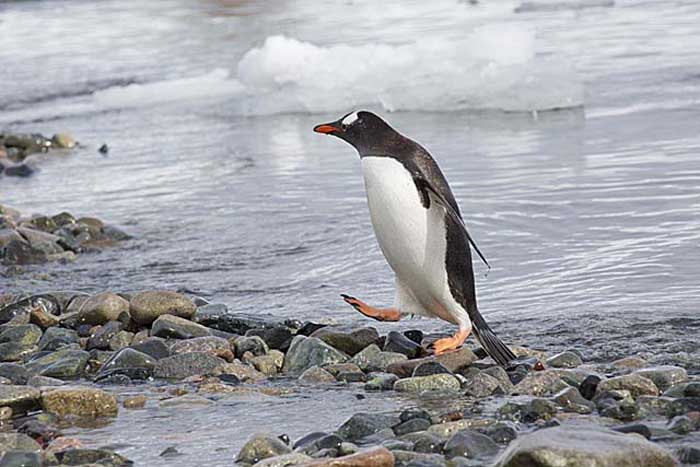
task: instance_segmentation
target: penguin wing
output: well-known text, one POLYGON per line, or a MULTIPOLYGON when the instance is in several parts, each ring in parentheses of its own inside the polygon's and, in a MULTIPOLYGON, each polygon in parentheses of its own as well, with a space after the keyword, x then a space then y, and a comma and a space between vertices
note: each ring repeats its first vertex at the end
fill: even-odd
POLYGON ((474 241, 472 237, 469 233, 465 224, 461 216, 449 202, 423 177, 417 177, 416 180, 420 190, 424 193, 428 193, 431 199, 435 201, 439 205, 443 207, 447 214, 464 232, 469 242, 489 270, 491 267, 489 263, 474 241))

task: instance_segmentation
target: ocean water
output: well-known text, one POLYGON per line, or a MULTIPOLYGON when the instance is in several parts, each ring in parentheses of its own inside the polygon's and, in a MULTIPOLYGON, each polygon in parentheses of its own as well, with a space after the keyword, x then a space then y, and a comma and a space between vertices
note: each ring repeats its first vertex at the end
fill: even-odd
MULTIPOLYGON (((234 311, 272 313, 281 317, 367 323, 338 297, 346 292, 378 305, 391 304, 394 280, 373 238, 356 153, 343 142, 312 133, 311 127, 361 107, 378 112, 400 131, 428 148, 446 173, 474 237, 493 267, 490 271, 475 263, 481 310, 507 342, 552 350, 578 348, 588 359, 599 361, 638 352, 664 361, 697 360, 700 299, 698 243, 700 239, 700 47, 700 5, 692 1, 592 1, 544 0, 479 2, 436 1, 339 2, 331 8, 311 2, 211 1, 0 2, 0 128, 11 131, 72 132, 84 147, 70 154, 40 156, 40 172, 29 179, 0 178, 0 201, 28 213, 70 212, 101 217, 136 236, 123 247, 80 257, 74 264, 33 267, 21 276, 0 276, 2 291, 181 289, 227 305, 234 311), (106 157, 96 151, 105 142, 111 149, 106 157)), ((119 443, 124 454, 149 465, 191 465, 192 458, 224 465, 251 432, 265 429, 299 435, 314 429, 335 429, 352 411, 390 409, 408 401, 375 395, 358 403, 351 389, 218 405, 205 415, 169 412, 166 428, 151 412, 129 413, 110 426, 78 434, 96 444, 119 443), (166 461, 153 452, 169 445, 160 435, 190 430, 195 441, 176 437, 184 456, 166 461), (313 428, 302 415, 307 407, 320 407, 313 428), (130 421, 152 434, 148 438, 128 429, 130 421), (227 450, 216 451, 225 438, 227 450)), ((394 327, 450 331, 444 323, 425 320, 400 323, 394 327)))

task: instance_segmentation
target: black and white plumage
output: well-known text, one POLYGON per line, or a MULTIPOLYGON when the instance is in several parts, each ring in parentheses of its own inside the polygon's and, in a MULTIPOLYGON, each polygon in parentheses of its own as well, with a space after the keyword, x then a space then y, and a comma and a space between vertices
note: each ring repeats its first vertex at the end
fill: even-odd
POLYGON ((476 297, 470 244, 482 259, 486 260, 470 237, 453 194, 443 174, 432 156, 422 146, 398 133, 379 117, 369 111, 352 112, 337 121, 315 127, 315 131, 339 137, 355 147, 360 155, 371 220, 380 248, 395 274, 396 292, 393 310, 379 310, 351 297, 344 298, 361 312, 376 319, 397 320, 402 316, 412 314, 438 318, 457 325, 459 330, 455 337, 436 342, 436 352, 450 350, 459 346, 472 330, 490 356, 503 366, 516 357, 491 330, 478 310, 476 297))

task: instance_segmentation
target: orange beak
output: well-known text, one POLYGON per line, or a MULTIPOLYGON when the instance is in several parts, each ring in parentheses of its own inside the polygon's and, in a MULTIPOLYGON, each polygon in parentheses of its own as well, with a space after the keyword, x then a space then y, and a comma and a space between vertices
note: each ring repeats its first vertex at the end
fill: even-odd
POLYGON ((324 134, 331 134, 336 132, 340 132, 340 129, 332 124, 333 123, 328 123, 324 124, 321 124, 314 127, 313 131, 316 132, 324 134))

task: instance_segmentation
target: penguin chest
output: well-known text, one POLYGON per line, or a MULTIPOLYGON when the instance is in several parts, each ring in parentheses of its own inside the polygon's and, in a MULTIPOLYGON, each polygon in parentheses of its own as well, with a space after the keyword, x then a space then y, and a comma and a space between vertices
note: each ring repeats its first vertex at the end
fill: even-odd
POLYGON ((380 247, 386 259, 400 280, 407 286, 425 306, 430 306, 430 302, 443 294, 447 283, 445 264, 446 243, 444 211, 435 203, 430 203, 430 209, 423 206, 422 199, 411 174, 402 163, 391 157, 375 157, 367 156, 362 159, 362 166, 372 224, 380 247))

